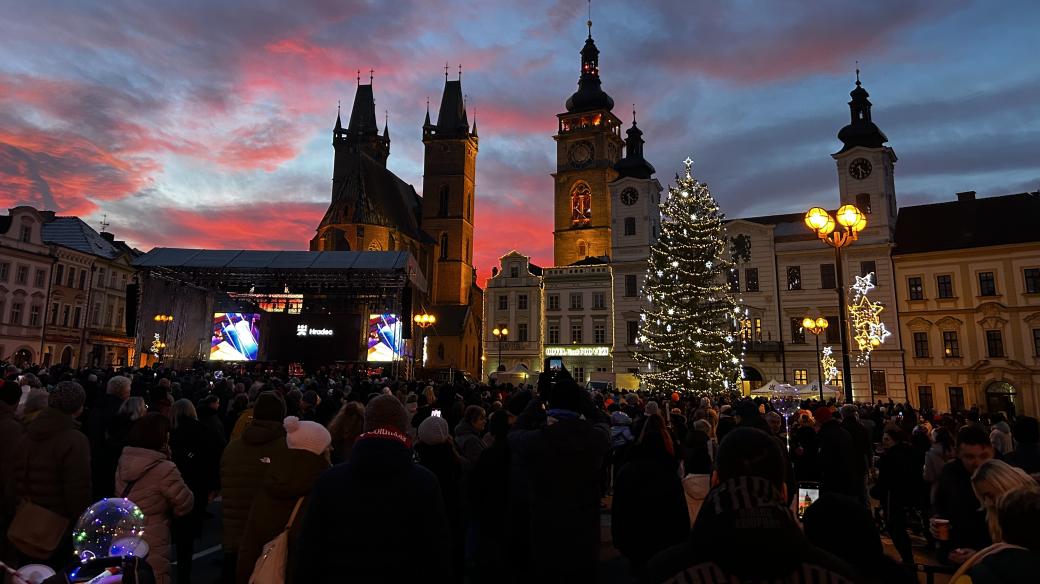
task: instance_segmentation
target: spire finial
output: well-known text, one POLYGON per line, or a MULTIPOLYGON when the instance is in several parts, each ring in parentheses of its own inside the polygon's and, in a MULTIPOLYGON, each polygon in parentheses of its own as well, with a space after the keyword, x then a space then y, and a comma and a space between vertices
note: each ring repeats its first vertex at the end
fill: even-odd
POLYGON ((374 77, 374 69, 370 68, 370 72, 369 70, 370 76, 370 85, 372 84, 374 77))
POLYGON ((860 78, 860 71, 858 63, 858 59, 856 62, 856 70, 855 68, 856 76, 856 85, 859 86, 861 85, 860 78))
POLYGON ((633 118, 632 123, 634 127, 636 124, 636 106, 633 102, 632 106, 632 110, 633 118))
POLYGON ((428 95, 426 98, 426 102, 427 114, 429 114, 430 108, 430 98, 428 95))
POLYGON ((462 73, 462 64, 459 64, 458 67, 458 77, 459 81, 461 81, 462 73))
POLYGON ((588 0, 588 18, 587 22, 588 32, 588 38, 591 39, 591 29, 592 25, 591 12, 591 0, 588 0))
POLYGON ((449 65, 446 61, 444 68, 445 81, 447 82, 448 78, 448 73, 449 65))
POLYGON ((103 217, 100 223, 100 227, 101 227, 100 231, 101 233, 105 233, 110 224, 107 219, 107 213, 102 215, 104 216, 103 217))
POLYGON ((361 73, 360 69, 357 69, 357 83, 359 87, 360 85, 361 73))
POLYGON ((337 100, 337 116, 339 116, 341 112, 341 100, 337 100))

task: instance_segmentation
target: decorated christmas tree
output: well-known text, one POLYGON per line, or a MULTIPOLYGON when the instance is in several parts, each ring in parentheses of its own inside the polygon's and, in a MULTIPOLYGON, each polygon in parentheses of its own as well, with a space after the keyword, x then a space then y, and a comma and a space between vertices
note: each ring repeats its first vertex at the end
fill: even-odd
POLYGON ((649 371, 640 375, 650 390, 713 393, 736 390, 740 374, 740 350, 734 342, 740 313, 737 302, 729 291, 726 277, 731 267, 723 225, 723 216, 707 185, 698 182, 691 175, 692 160, 686 158, 684 176, 676 178, 676 185, 669 188, 669 197, 660 205, 664 218, 660 237, 651 249, 643 292, 649 304, 641 313, 638 359, 649 364, 649 371))

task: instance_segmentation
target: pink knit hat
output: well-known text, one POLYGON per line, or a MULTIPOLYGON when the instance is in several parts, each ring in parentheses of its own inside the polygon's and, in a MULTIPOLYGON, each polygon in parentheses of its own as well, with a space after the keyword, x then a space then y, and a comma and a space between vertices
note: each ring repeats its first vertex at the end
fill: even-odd
POLYGON ((318 423, 310 421, 302 421, 294 416, 288 416, 283 423, 286 433, 287 448, 306 450, 318 455, 323 454, 329 447, 331 443, 331 435, 325 427, 318 423))

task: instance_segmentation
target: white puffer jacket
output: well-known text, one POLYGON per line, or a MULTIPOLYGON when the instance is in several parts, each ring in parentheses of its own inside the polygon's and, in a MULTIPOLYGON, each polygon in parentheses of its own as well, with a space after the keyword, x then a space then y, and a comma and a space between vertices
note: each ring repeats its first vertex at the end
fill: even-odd
POLYGON ((688 474, 683 478, 682 482, 689 514, 691 529, 711 487, 710 482, 710 475, 700 474, 688 474))

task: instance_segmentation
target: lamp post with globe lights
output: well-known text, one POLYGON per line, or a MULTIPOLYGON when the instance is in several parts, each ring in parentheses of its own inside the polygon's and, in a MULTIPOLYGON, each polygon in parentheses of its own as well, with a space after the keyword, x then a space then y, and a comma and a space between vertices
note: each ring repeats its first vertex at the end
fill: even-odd
POLYGON ((157 323, 161 323, 163 327, 162 337, 153 342, 153 350, 158 349, 156 355, 158 365, 164 364, 164 360, 166 355, 166 351, 169 327, 174 318, 171 314, 155 314, 153 320, 157 323))
POLYGON ((865 216, 855 205, 847 204, 839 208, 833 217, 825 208, 813 207, 806 212, 804 219, 806 225, 812 231, 825 243, 834 248, 839 310, 841 315, 838 320, 839 331, 841 339, 843 380, 845 403, 853 403, 851 368, 847 322, 845 316, 846 304, 841 249, 848 246, 858 238, 858 234, 866 227, 867 221, 865 216))
MULTIPOLYGON (((421 331, 418 348, 420 367, 425 367, 424 340, 425 342, 425 330, 430 326, 436 323, 436 318, 434 315, 423 312, 425 313, 417 314, 413 317, 413 322, 419 327, 421 331)), ((415 359, 413 355, 413 368, 415 359)))
POLYGON ((814 335, 816 340, 816 357, 818 368, 819 396, 821 403, 824 402, 823 379, 823 371, 820 352, 820 335, 824 334, 829 325, 828 320, 822 316, 814 319, 806 315, 802 322, 803 328, 814 335))
POLYGON ((502 362, 502 342, 507 336, 509 331, 507 327, 503 326, 501 329, 497 327, 493 329, 492 333, 497 339, 499 349, 498 354, 499 360, 497 368, 497 371, 504 371, 505 369, 504 365, 502 362))

